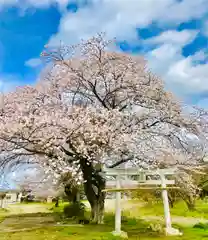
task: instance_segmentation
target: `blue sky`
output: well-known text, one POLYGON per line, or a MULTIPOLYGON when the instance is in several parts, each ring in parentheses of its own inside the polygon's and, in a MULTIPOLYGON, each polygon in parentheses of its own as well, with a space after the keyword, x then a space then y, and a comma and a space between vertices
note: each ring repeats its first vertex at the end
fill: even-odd
POLYGON ((73 44, 78 42, 82 38, 88 38, 94 35, 98 32, 105 31, 109 38, 117 37, 118 42, 118 46, 122 51, 126 51, 134 54, 142 54, 148 60, 148 64, 152 71, 163 78, 167 88, 173 91, 188 103, 198 104, 204 107, 208 107, 208 45, 208 0, 76 0, 0 0, 0 83, 4 90, 12 89, 16 85, 22 85, 35 82, 43 66, 42 66, 39 56, 45 44, 53 45, 58 45, 61 41, 67 44, 73 44))

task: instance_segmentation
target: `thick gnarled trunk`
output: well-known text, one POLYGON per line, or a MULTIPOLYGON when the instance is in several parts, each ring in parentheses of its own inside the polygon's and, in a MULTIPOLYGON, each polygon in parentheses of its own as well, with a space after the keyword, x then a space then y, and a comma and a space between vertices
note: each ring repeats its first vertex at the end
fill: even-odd
POLYGON ((100 171, 95 169, 92 165, 92 164, 86 161, 86 160, 82 160, 80 165, 82 169, 84 181, 84 190, 88 201, 89 201, 91 208, 91 221, 97 224, 102 224, 103 222, 104 214, 105 192, 102 191, 105 189, 105 180, 99 173, 100 171))
POLYGON ((100 199, 93 199, 95 200, 90 202, 91 208, 91 218, 92 222, 99 224, 102 224, 103 223, 104 213, 104 206, 105 198, 104 194, 101 194, 99 198, 100 199))
POLYGON ((186 204, 188 208, 190 211, 194 211, 196 206, 196 204, 194 196, 190 195, 184 195, 186 196, 182 196, 182 198, 186 204))
POLYGON ((66 195, 69 202, 75 203, 79 201, 80 199, 77 197, 79 196, 78 193, 78 189, 75 187, 71 187, 71 186, 70 184, 66 184, 64 188, 64 191, 66 195))

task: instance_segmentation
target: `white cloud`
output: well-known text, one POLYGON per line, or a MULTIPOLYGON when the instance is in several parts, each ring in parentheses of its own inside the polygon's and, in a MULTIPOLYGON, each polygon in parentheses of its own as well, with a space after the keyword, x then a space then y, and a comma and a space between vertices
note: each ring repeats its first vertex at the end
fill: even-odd
POLYGON ((150 68, 164 79, 168 87, 175 91, 180 95, 200 94, 201 92, 208 91, 208 83, 206 80, 208 77, 208 64, 200 64, 196 61, 203 61, 206 57, 206 53, 202 50, 198 51, 195 55, 185 58, 182 54, 182 47, 187 44, 193 41, 197 34, 197 31, 184 30, 179 32, 175 31, 169 31, 169 30, 162 33, 158 36, 150 39, 145 42, 151 44, 159 43, 159 46, 154 49, 150 52, 148 52, 146 56, 149 62, 150 68))
MULTIPOLYGON (((208 64, 197 62, 199 61, 203 61, 207 56, 205 51, 201 50, 197 52, 193 55, 185 58, 182 54, 182 48, 185 43, 181 37, 181 44, 178 40, 177 43, 178 44, 170 43, 169 40, 165 41, 161 45, 145 55, 148 60, 151 69, 165 80, 167 87, 173 90, 178 94, 184 96, 194 94, 201 94, 208 90, 208 64)), ((193 38, 189 37, 190 41, 193 38)))
POLYGON ((201 50, 197 52, 193 55, 185 58, 182 54, 182 47, 193 41, 196 36, 197 32, 187 30, 182 32, 168 31, 163 33, 158 37, 151 39, 150 42, 155 43, 161 44, 160 46, 147 54, 147 58, 149 61, 149 66, 158 74, 164 79, 168 88, 171 89, 180 96, 185 97, 183 98, 189 97, 192 95, 199 95, 207 91, 208 91, 208 65, 205 63, 201 63, 198 61, 204 61, 207 56, 205 51, 201 50))
MULTIPOLYGON (((161 23, 164 19, 167 22, 174 22, 175 24, 179 24, 179 23, 188 21, 191 19, 200 18, 205 14, 207 13, 207 8, 208 0, 185 0, 181 1, 175 0, 173 4, 169 6, 171 7, 165 11, 164 16, 161 16, 161 23)), ((164 0, 160 0, 162 1, 164 0)))
POLYGON ((44 8, 45 8, 53 4, 57 4, 60 9, 63 10, 64 10, 68 3, 72 1, 70 0, 24 0, 26 1, 18 0, 0 0, 0 9, 4 7, 13 6, 17 6, 22 9, 25 10, 29 7, 44 8))
POLYGON ((0 6, 8 5, 17 3, 17 0, 0 0, 0 6))
POLYGON ((144 41, 139 38, 136 28, 148 27, 153 22, 165 26, 166 29, 174 27, 183 22, 198 18, 202 18, 207 11, 208 0, 182 0, 184 1, 173 0, 91 0, 92 4, 84 8, 79 9, 77 13, 72 13, 64 14, 61 20, 58 33, 51 37, 49 44, 54 45, 58 44, 62 41, 67 44, 71 44, 76 43, 83 39, 89 38, 99 32, 103 31, 107 33, 107 37, 117 37, 117 39, 125 40, 145 46, 157 46, 152 51, 147 53, 146 57, 149 61, 149 65, 153 71, 161 76, 166 82, 168 87, 170 87, 181 95, 195 92, 199 93, 208 89, 206 82, 207 72, 207 64, 199 64, 196 62, 205 57, 205 53, 201 51, 194 56, 185 59, 182 53, 182 47, 192 42, 197 35, 198 31, 185 30, 181 31, 171 30, 165 31, 160 35, 144 41))
POLYGON ((205 109, 208 110, 208 98, 205 98, 203 99, 199 101, 198 100, 197 106, 205 109))
POLYGON ((34 58, 30 59, 25 62, 25 66, 31 67, 34 68, 40 65, 41 64, 41 60, 38 58, 34 58))
MULTIPOLYGON (((140 40, 136 28, 148 27, 153 22, 171 29, 179 24, 193 19, 202 18, 207 12, 208 0, 185 0, 181 1, 175 0, 91 0, 88 6, 80 8, 76 13, 66 12, 62 15, 58 33, 52 36, 49 42, 50 45, 58 44, 62 41, 67 44, 77 43, 81 39, 85 39, 94 35, 98 32, 105 31, 110 38, 117 37, 117 39, 126 40, 135 44, 141 43, 145 46, 149 46, 156 45, 155 49, 147 53, 146 56, 153 71, 162 76, 170 87, 181 94, 201 93, 208 90, 208 85, 207 81, 208 73, 208 68, 207 64, 201 64, 197 62, 206 59, 206 52, 202 50, 193 56, 186 58, 182 55, 182 48, 196 37, 197 31, 184 30, 179 32, 172 30, 164 31, 161 35, 146 41, 140 40)), ((46 7, 53 3, 57 3, 63 9, 70 0, 25 0, 27 6, 46 7)), ((30 59, 25 65, 35 66, 37 63, 35 59, 30 59)), ((18 3, 18 1, 8 0, 4 1, 0 0, 0 5, 14 2, 18 3)), ((204 33, 208 34, 208 23, 204 23, 204 33)))
POLYGON ((206 49, 201 49, 203 50, 200 50, 194 54, 192 58, 194 62, 195 61, 204 61, 207 57, 205 53, 206 49))
POLYGON ((25 3, 26 7, 30 7, 30 6, 38 8, 45 8, 53 4, 57 4, 58 6, 61 10, 65 10, 66 7, 69 2, 71 2, 71 0, 26 0, 25 3))
POLYGON ((169 31, 162 32, 159 36, 153 37, 147 40, 146 39, 146 43, 159 44, 165 44, 163 43, 169 44, 173 44, 178 45, 182 47, 182 46, 187 44, 193 40, 196 36, 198 32, 194 30, 185 30, 181 31, 171 30, 167 30, 169 31))
POLYGON ((180 48, 176 47, 171 44, 164 44, 162 45, 157 48, 156 48, 149 53, 149 56, 157 59, 163 61, 170 60, 174 58, 175 58, 175 57, 180 50, 180 48))
POLYGON ((182 22, 190 20, 190 19, 202 17, 207 11, 208 0, 185 0, 181 2, 177 0, 103 0, 90 0, 93 3, 84 8, 79 9, 79 12, 64 14, 60 23, 59 32, 51 38, 50 44, 57 44, 61 40, 68 44, 69 43, 74 43, 78 41, 82 38, 87 38, 101 31, 105 31, 111 37, 117 36, 115 37, 127 40, 136 40, 137 38, 136 27, 145 27, 154 22, 163 25, 176 25, 182 22))
POLYGON ((147 54, 147 59, 148 57, 150 67, 164 79, 168 87, 172 89, 180 95, 184 95, 199 94, 203 93, 208 90, 208 64, 205 63, 197 64, 196 61, 203 60, 206 55, 205 52, 201 51, 197 52, 195 55, 185 58, 181 53, 181 48, 177 46, 164 44, 158 48, 147 54))
POLYGON ((48 5, 56 3, 62 5, 67 5, 69 2, 69 0, 43 0, 39 1, 35 0, 27 0, 28 3, 35 6, 39 7, 44 6, 48 6, 48 5))
POLYGON ((167 73, 167 76, 169 80, 172 84, 176 84, 182 88, 183 88, 183 92, 189 94, 199 94, 205 92, 203 91, 208 91, 208 81, 207 83, 208 75, 208 65, 206 64, 202 64, 194 65, 193 61, 193 57, 189 57, 182 59, 179 61, 174 63, 171 67, 167 73))
POLYGON ((205 20, 203 24, 202 33, 206 36, 208 36, 208 20, 206 22, 205 20))

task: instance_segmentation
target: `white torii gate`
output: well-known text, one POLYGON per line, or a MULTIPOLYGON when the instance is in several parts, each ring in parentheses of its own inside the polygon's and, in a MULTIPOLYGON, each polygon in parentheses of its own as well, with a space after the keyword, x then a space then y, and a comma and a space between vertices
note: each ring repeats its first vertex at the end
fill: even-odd
POLYGON ((132 168, 116 169, 105 168, 103 172, 104 172, 105 176, 112 176, 116 177, 116 181, 107 181, 106 186, 105 192, 116 192, 115 227, 115 231, 112 233, 117 236, 121 236, 122 235, 126 236, 128 235, 121 230, 121 191, 125 191, 141 189, 160 189, 162 192, 162 196, 164 208, 165 226, 165 231, 166 235, 182 235, 178 229, 172 228, 170 212, 169 204, 168 195, 167 189, 179 188, 177 187, 167 187, 167 185, 175 185, 175 180, 167 180, 165 175, 173 175, 177 169, 164 169, 148 170, 144 171, 136 168, 132 168), (128 176, 139 176, 139 181, 126 180, 126 178, 122 180, 122 178, 128 176), (147 176, 157 176, 161 179, 157 180, 147 180, 147 176), (146 185, 154 186, 156 187, 145 187, 146 185))

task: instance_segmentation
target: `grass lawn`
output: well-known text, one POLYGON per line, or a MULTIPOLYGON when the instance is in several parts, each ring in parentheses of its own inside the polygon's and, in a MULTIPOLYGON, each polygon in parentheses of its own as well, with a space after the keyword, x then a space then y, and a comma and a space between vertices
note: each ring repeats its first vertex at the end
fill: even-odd
MULTIPOLYGON (((55 239, 60 240, 115 240, 120 238, 113 237, 111 233, 114 229, 114 216, 110 214, 106 214, 104 225, 95 225, 91 224, 87 225, 78 225, 71 221, 63 221, 66 225, 57 225, 57 222, 62 221, 60 212, 61 213, 63 209, 63 204, 58 208, 48 211, 53 205, 42 205, 38 204, 22 205, 14 206, 13 209, 15 213, 7 212, 0 210, 0 221, 4 220, 0 225, 0 240, 51 240, 55 239), (30 208, 34 208, 32 213, 24 213, 18 214, 16 207, 29 210, 30 208), (35 209, 43 211, 45 206, 45 212, 39 213, 34 213, 35 209), (11 232, 2 232, 7 230, 11 232)), ((163 209, 161 204, 150 206, 148 205, 138 208, 138 212, 136 212, 136 206, 130 202, 128 204, 132 205, 131 213, 128 218, 124 216, 122 220, 122 230, 127 232, 130 240, 186 240, 203 240, 208 239, 208 230, 202 229, 197 229, 190 226, 182 227, 179 223, 177 226, 184 234, 179 237, 165 237, 163 234, 150 230, 150 224, 157 225, 158 221, 154 221, 150 223, 140 219, 136 218, 142 214, 146 216, 150 215, 154 216, 157 215, 159 216, 163 214, 163 209)), ((184 211, 189 218, 194 216, 198 217, 207 216, 208 204, 200 202, 198 202, 197 211, 191 212, 186 212, 188 209, 184 210, 184 206, 182 203, 178 203, 178 206, 172 210, 173 215, 184 216, 184 211)))
POLYGON ((8 213, 8 210, 2 209, 0 209, 0 223, 4 220, 8 213))
MULTIPOLYGON (((199 218, 203 218, 208 219, 208 203, 205 202, 201 200, 198 200, 196 203, 196 209, 193 211, 189 211, 185 203, 185 202, 182 201, 175 204, 174 208, 172 208, 170 209, 172 217, 173 216, 193 217, 199 218)), ((155 203, 151 204, 149 203, 142 207, 138 209, 137 208, 138 212, 135 212, 136 210, 135 208, 133 212, 137 215, 149 215, 162 216, 163 214, 163 206, 162 202, 160 203, 155 203)))
MULTIPOLYGON (((44 227, 34 230, 22 232, 8 233, 0 233, 0 239, 3 240, 51 240, 55 239, 60 240, 69 240, 67 239, 74 240, 114 240, 119 239, 112 236, 110 232, 112 231, 112 226, 108 225, 99 226, 91 225, 80 227, 76 226, 70 227, 44 227)), ((208 231, 197 229, 189 228, 183 229, 184 235, 180 237, 166 237, 162 235, 157 233, 153 233, 145 229, 139 224, 132 225, 132 223, 128 224, 125 223, 123 226, 123 230, 127 231, 129 236, 129 240, 146 240, 150 239, 159 240, 159 239, 166 240, 172 240, 170 239, 179 240, 192 240, 190 239, 199 240, 203 240, 208 239, 208 231)))

